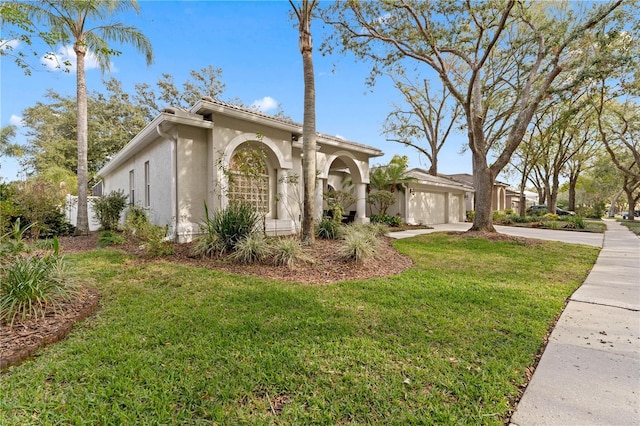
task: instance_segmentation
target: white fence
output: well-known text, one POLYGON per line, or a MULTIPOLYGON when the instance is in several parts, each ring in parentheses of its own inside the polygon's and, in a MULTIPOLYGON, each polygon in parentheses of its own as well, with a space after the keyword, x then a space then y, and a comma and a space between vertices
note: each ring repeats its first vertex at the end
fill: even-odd
MULTIPOLYGON (((77 196, 67 194, 66 199, 65 214, 67 219, 72 225, 76 226, 77 222, 77 196)), ((96 231, 100 228, 100 224, 95 217, 92 206, 91 200, 99 197, 89 196, 88 201, 89 231, 96 231)))

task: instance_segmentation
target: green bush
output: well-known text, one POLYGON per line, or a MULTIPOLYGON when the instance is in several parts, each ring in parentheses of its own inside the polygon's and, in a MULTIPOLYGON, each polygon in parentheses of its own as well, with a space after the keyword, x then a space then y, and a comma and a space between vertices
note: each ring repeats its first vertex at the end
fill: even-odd
POLYGON ((514 214, 514 210, 512 209, 505 209, 504 212, 504 214, 508 216, 514 214))
POLYGON ((518 214, 511 214, 506 217, 512 222, 515 223, 528 223, 535 219, 529 216, 521 216, 518 214))
POLYGON ((378 247, 378 239, 373 233, 365 228, 359 227, 348 227, 344 237, 343 244, 338 248, 338 253, 341 258, 346 261, 354 261, 358 263, 364 263, 376 255, 378 247))
POLYGON ((111 245, 117 245, 124 244, 127 240, 121 235, 112 231, 107 230, 102 232, 101 232, 98 238, 98 242, 97 243, 98 247, 102 248, 111 245))
POLYGON ((148 217, 147 212, 144 208, 137 206, 130 206, 126 213, 124 227, 126 232, 140 239, 147 255, 154 257, 160 256, 169 255, 174 253, 174 248, 172 242, 166 239, 168 230, 168 226, 153 225, 148 217))
POLYGON ((545 227, 550 229, 555 230, 559 229, 560 227, 557 221, 553 220, 546 222, 545 227))
POLYGON ((33 179, 28 181, 14 183, 13 188, 13 201, 15 209, 11 214, 17 214, 21 219, 23 225, 33 224, 28 233, 34 240, 44 236, 48 237, 58 235, 66 235, 73 232, 74 228, 67 221, 63 211, 63 207, 65 203, 64 195, 59 188, 53 182, 42 179, 33 179))
POLYGON ((255 231, 260 220, 260 215, 251 204, 241 201, 232 201, 227 208, 217 211, 210 217, 207 204, 205 202, 205 217, 204 221, 201 225, 201 231, 204 236, 199 237, 196 246, 200 246, 197 251, 202 254, 219 252, 221 253, 233 251, 237 242, 247 237, 255 231), (211 247, 206 246, 211 243, 211 247))
POLYGON ((24 252, 28 252, 29 248, 24 239, 25 234, 34 224, 30 224, 25 226, 21 226, 21 220, 19 217, 13 224, 10 232, 0 236, 0 263, 11 263, 12 257, 24 252))
POLYGON ((117 229, 121 215, 127 205, 127 201, 128 195, 125 195, 123 190, 118 190, 94 199, 91 201, 96 219, 98 220, 103 230, 109 231, 117 229))
POLYGON ((548 221, 558 221, 560 218, 560 216, 554 213, 547 213, 544 215, 544 219, 548 221))
POLYGON ((382 214, 378 215, 371 215, 370 217, 371 223, 381 223, 391 227, 398 227, 402 225, 402 219, 397 216, 391 216, 387 214, 382 214))
POLYGON ((568 222, 565 224, 565 228, 574 229, 584 229, 586 228, 586 224, 584 220, 581 216, 564 216, 566 217, 561 220, 568 222))
POLYGON ((467 210, 469 211, 466 211, 466 218, 468 222, 473 222, 475 214, 475 211, 471 210, 467 210))
POLYGON ((273 258, 275 264, 281 266, 293 267, 298 260, 304 260, 304 256, 302 247, 299 241, 291 238, 283 238, 275 241, 271 249, 273 258))
POLYGON ((264 260, 270 253, 270 247, 268 242, 264 235, 260 232, 253 232, 236 242, 231 257, 234 260, 243 263, 252 263, 264 260))
POLYGON ((0 267, 0 320, 8 322, 12 325, 16 318, 20 315, 23 320, 29 316, 37 317, 44 315, 44 311, 47 306, 57 307, 62 300, 68 300, 78 293, 78 288, 69 278, 63 258, 56 254, 51 255, 26 257, 17 257, 13 263, 0 267))
POLYGON ((506 217, 505 213, 504 213, 500 211, 493 211, 492 216, 492 218, 493 222, 498 223, 500 223, 506 217))
POLYGON ((323 217, 317 226, 316 230, 316 234, 319 238, 324 239, 337 239, 341 237, 343 227, 341 223, 335 220, 325 217, 323 217))
POLYGON ((132 235, 139 236, 139 234, 144 233, 149 225, 151 225, 149 218, 145 209, 139 206, 131 205, 127 210, 125 216, 124 229, 132 235))

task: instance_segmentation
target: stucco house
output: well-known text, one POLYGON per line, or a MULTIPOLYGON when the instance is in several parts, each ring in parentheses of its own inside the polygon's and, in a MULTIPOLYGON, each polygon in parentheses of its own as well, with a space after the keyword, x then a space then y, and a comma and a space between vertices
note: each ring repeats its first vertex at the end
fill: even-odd
POLYGON ((437 224, 465 222, 466 218, 466 211, 465 206, 467 194, 473 194, 473 187, 441 176, 434 176, 419 168, 408 170, 406 174, 414 180, 404 184, 405 191, 396 191, 396 202, 386 211, 389 215, 401 217, 405 223, 430 225, 437 224))
MULTIPOLYGON (((205 217, 204 202, 213 211, 228 205, 230 197, 243 197, 261 210, 265 216, 266 232, 272 235, 284 235, 300 231, 301 207, 303 194, 302 175, 303 154, 302 149, 302 125, 287 119, 272 116, 207 97, 200 100, 189 111, 173 108, 165 109, 137 135, 98 172, 102 182, 102 192, 106 194, 116 190, 124 190, 129 196, 129 203, 144 206, 154 224, 168 225, 170 236, 177 242, 190 241, 200 230, 200 224, 205 217), (238 165, 246 154, 260 151, 262 159, 250 171, 249 177, 240 172, 238 165)), ((317 134, 317 189, 315 211, 321 216, 323 209, 323 194, 329 186, 339 190, 344 174, 350 174, 349 183, 357 200, 355 204, 355 223, 369 222, 366 216, 366 189, 369 182, 369 159, 384 154, 376 148, 322 134, 317 134)))

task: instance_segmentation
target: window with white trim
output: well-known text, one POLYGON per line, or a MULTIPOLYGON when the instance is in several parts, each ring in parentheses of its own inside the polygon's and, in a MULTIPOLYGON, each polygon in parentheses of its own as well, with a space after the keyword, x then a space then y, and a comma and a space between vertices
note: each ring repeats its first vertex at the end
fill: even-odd
POLYGON ((148 160, 144 164, 144 176, 145 184, 144 205, 146 207, 150 207, 150 165, 148 160))
POLYGON ((129 175, 129 204, 131 205, 135 205, 135 187, 134 170, 130 170, 129 175))

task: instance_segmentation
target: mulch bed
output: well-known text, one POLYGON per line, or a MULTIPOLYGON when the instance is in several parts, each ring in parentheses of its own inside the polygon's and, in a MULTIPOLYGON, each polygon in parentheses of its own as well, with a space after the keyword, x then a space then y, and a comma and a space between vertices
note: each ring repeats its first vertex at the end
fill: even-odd
POLYGON ((46 308, 43 316, 36 318, 28 318, 24 320, 17 318, 13 325, 5 324, 0 325, 0 370, 4 370, 9 366, 18 364, 33 355, 39 348, 66 338, 75 323, 81 321, 98 310, 99 292, 95 289, 87 286, 81 290, 79 297, 67 302, 62 302, 55 310, 51 307, 46 308))

